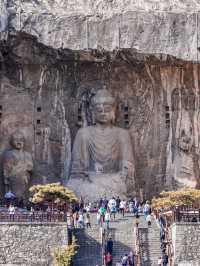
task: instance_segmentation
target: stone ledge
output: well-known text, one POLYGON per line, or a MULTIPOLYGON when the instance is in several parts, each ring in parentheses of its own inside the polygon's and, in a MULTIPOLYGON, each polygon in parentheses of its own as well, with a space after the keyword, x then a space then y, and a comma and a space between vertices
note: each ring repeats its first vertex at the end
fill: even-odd
MULTIPOLYGON (((139 53, 154 54, 163 54, 170 55, 183 60, 198 62, 200 57, 199 53, 200 41, 199 35, 200 15, 200 5, 192 3, 188 0, 183 3, 180 0, 173 4, 172 1, 135 1, 127 0, 125 5, 122 0, 108 1, 104 0, 94 1, 79 1, 73 0, 69 2, 57 1, 51 1, 43 0, 37 3, 33 0, 18 6, 10 0, 9 8, 4 7, 4 14, 5 26, 1 30, 12 32, 17 31, 22 31, 37 37, 38 41, 50 47, 57 48, 64 48, 78 51, 88 49, 103 49, 107 51, 112 51, 117 48, 126 49, 136 49, 139 53)), ((3 0, 0 0, 0 6, 3 6, 3 0)))
POLYGON ((0 226, 5 225, 22 225, 22 226, 26 225, 26 226, 30 225, 35 226, 33 225, 42 226, 44 225, 49 226, 59 226, 57 225, 61 226, 59 225, 63 226, 67 226, 67 222, 0 222, 0 226))

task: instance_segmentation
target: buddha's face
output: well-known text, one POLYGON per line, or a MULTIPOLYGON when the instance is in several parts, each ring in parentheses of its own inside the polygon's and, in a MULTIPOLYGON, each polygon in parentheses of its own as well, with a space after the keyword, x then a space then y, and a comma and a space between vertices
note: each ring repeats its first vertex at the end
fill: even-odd
POLYGON ((14 148, 18 150, 22 150, 24 147, 24 136, 21 134, 16 134, 12 136, 12 145, 14 148))
POLYGON ((114 119, 114 108, 113 104, 107 103, 97 103, 94 107, 95 122, 101 124, 111 124, 114 119))

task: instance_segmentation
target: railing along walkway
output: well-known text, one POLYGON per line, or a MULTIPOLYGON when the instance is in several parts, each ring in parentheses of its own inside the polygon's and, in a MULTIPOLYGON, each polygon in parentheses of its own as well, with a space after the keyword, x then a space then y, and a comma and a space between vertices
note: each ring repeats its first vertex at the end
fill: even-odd
POLYGON ((66 222, 66 217, 64 213, 53 213, 43 212, 25 213, 18 213, 10 214, 7 212, 0 212, 0 222, 66 222))

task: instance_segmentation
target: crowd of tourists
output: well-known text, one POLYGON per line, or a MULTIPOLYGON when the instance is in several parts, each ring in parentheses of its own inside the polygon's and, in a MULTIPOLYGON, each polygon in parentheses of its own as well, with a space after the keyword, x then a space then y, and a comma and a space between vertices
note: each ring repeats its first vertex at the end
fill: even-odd
POLYGON ((116 215, 121 215, 123 218, 127 213, 131 213, 135 215, 137 220, 140 214, 144 213, 144 215, 149 225, 151 224, 151 208, 148 200, 145 204, 141 204, 137 198, 134 198, 128 201, 124 199, 120 199, 120 197, 113 197, 109 199, 105 198, 100 198, 97 202, 93 203, 89 202, 85 203, 81 197, 78 204, 72 206, 69 210, 67 214, 67 219, 68 227, 81 228, 91 228, 91 218, 90 213, 96 213, 96 224, 100 226, 100 227, 104 227, 108 229, 110 228, 110 223, 116 219, 116 215))
MULTIPOLYGON (((120 199, 120 197, 112 197, 108 200, 105 196, 104 198, 100 198, 97 202, 84 202, 83 198, 80 198, 79 202, 75 204, 71 205, 66 214, 66 219, 68 228, 90 228, 94 225, 91 222, 91 213, 95 213, 96 219, 96 224, 101 228, 109 229, 111 224, 116 218, 120 217, 124 217, 128 213, 132 213, 135 217, 135 222, 136 226, 139 226, 140 218, 139 220, 140 215, 144 215, 148 226, 151 226, 151 206, 149 201, 144 202, 146 203, 141 203, 136 197, 130 200, 120 199)), ((168 256, 166 253, 166 247, 167 245, 165 231, 166 226, 165 221, 161 215, 158 220, 161 229, 160 232, 160 238, 161 244, 162 256, 158 258, 158 266, 168 266, 168 256)), ((104 249, 104 264, 107 266, 113 265, 113 241, 110 236, 106 241, 104 249)), ((117 265, 122 266, 135 266, 135 256, 133 252, 128 253, 123 255, 117 265)), ((17 211, 17 207, 12 204, 10 204, 7 209, 9 214, 10 220, 14 220, 14 217, 17 211)), ((34 213, 40 211, 49 214, 52 210, 48 207, 44 210, 36 210, 32 207, 27 208, 31 218, 34 214, 34 213)))

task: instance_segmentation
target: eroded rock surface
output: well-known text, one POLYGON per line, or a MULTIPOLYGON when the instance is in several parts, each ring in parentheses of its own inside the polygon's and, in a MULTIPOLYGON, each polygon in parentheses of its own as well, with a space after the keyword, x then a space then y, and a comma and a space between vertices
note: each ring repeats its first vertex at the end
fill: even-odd
POLYGON ((199 16, 200 4, 196 1, 172 1, 128 0, 124 1, 118 0, 100 0, 96 1, 90 0, 85 1, 81 0, 70 0, 66 1, 58 0, 27 1, 1 0, 1 11, 3 15, 1 18, 1 29, 12 31, 22 31, 37 37, 39 42, 54 48, 65 48, 74 50, 95 49, 104 49, 110 51, 119 48, 124 49, 133 48, 142 53, 158 54, 157 53, 169 54, 182 59, 195 61, 199 59, 199 16))
POLYGON ((194 1, 127 1, 122 5, 122 1, 45 1, 5 1, 1 2, 1 10, 0 77, 1 81, 0 96, 0 133, 1 137, 0 148, 2 153, 9 148, 9 137, 17 128, 22 129, 27 139, 26 151, 32 154, 34 165, 32 183, 60 181, 66 184, 71 170, 71 153, 77 131, 82 127, 94 126, 91 99, 103 84, 115 98, 117 107, 114 126, 125 129, 130 133, 135 163, 135 186, 133 190, 143 197, 148 197, 166 188, 176 188, 187 184, 199 186, 199 160, 200 118, 199 65, 194 62, 198 60, 199 5, 194 1))

